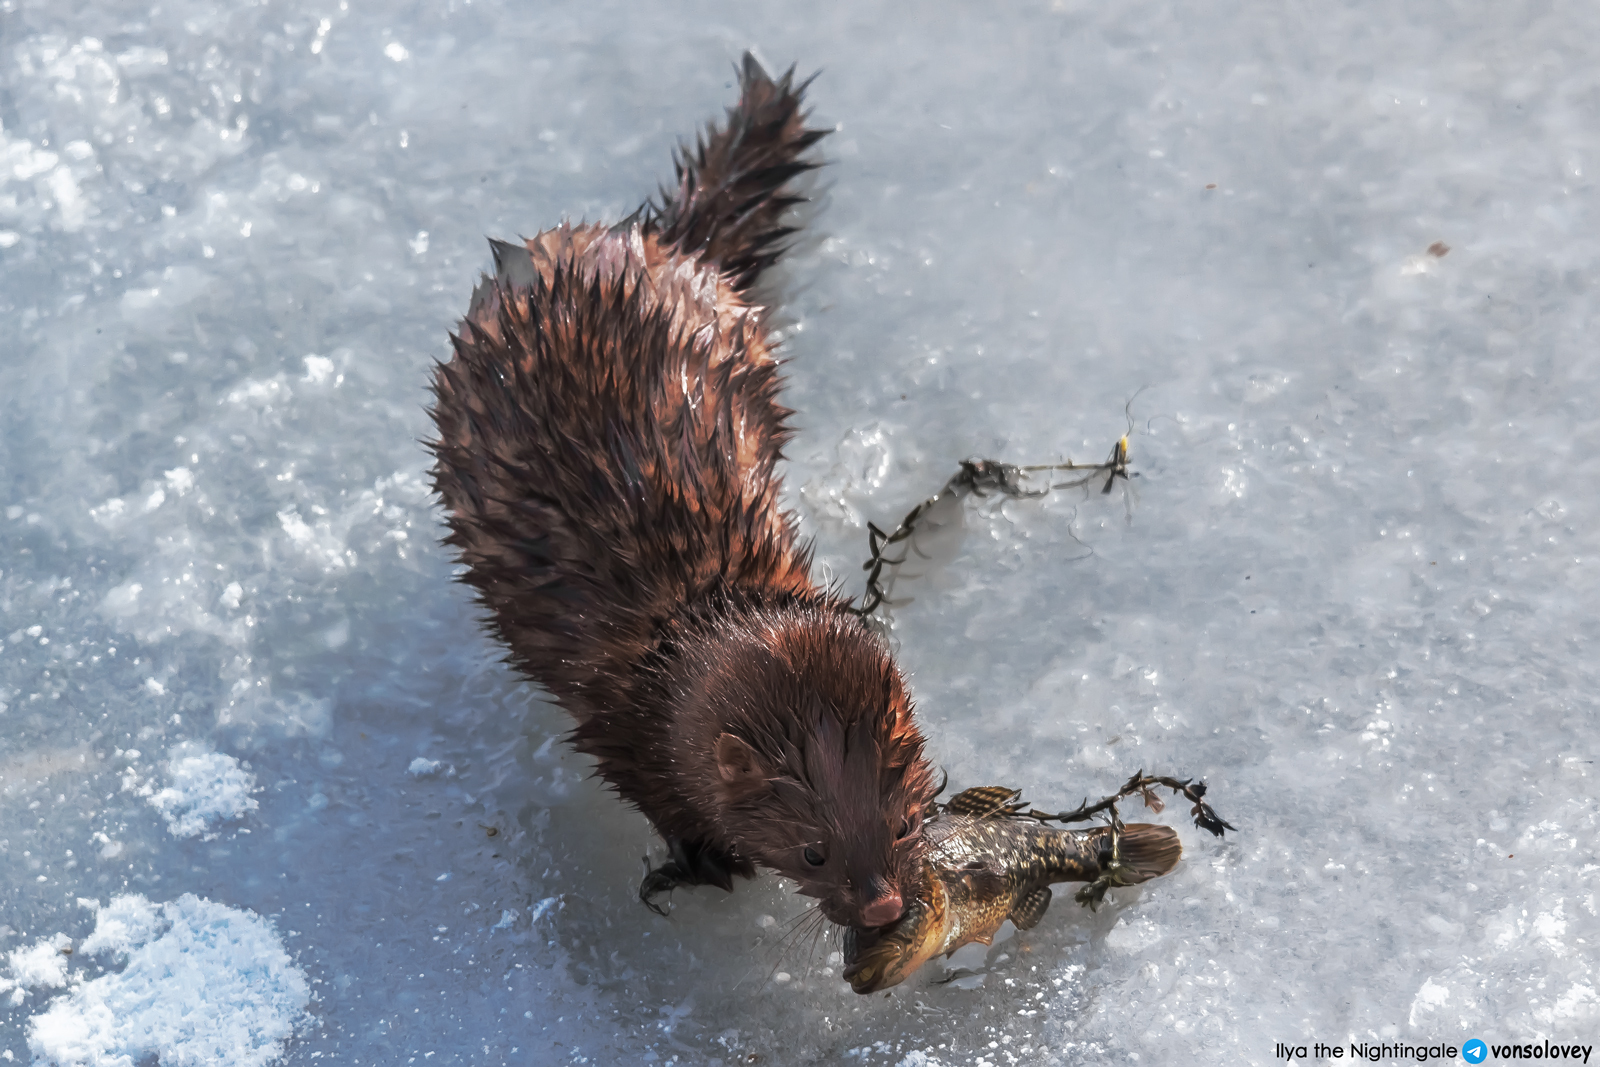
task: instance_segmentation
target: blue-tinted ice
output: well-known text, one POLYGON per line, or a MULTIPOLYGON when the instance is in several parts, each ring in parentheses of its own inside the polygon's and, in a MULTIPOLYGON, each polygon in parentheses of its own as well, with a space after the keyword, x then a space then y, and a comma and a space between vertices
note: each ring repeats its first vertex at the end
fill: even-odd
POLYGON ((362 3, 40 5, 0 0, 0 953, 0 1053, 163 1062, 869 1064, 1270 1062, 1275 1042, 1593 1039, 1600 1031, 1595 699, 1600 559, 1596 77, 1600 9, 1590 6, 1118 4, 521 6, 480 1, 379 9, 362 3), (1186 827, 1183 866, 1094 914, 1058 905, 1037 928, 974 956, 949 986, 933 966, 888 997, 856 998, 838 977, 837 945, 790 926, 805 908, 776 881, 676 894, 666 921, 634 896, 654 839, 560 745, 564 717, 496 661, 443 549, 427 484, 425 384, 496 238, 625 213, 670 174, 669 149, 732 101, 733 61, 750 46, 773 68, 823 69, 810 95, 828 137, 816 215, 783 272, 790 404, 799 411, 788 492, 830 573, 858 589, 868 519, 888 526, 975 453, 1018 463, 1101 459, 1133 416, 1133 491, 967 505, 964 537, 921 577, 897 582, 894 633, 936 755, 955 785, 1014 783, 1045 807, 1111 791, 1135 769, 1203 776, 1239 834, 1219 843, 1186 827), (239 990, 256 1035, 210 1050, 176 1030, 152 1051, 86 1022, 95 1006, 166 1026, 177 991, 127 1015, 138 967, 193 962, 188 991, 239 990), (53 1043, 46 1019, 84 1026, 82 1056, 53 1043))

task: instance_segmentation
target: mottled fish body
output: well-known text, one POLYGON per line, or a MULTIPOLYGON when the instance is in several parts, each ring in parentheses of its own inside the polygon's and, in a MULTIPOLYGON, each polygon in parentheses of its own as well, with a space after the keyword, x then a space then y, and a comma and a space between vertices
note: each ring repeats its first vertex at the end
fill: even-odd
POLYGON ((1181 856, 1181 844, 1171 827, 1130 823, 1114 835, 1110 825, 1088 830, 1063 830, 1018 813, 1017 791, 998 787, 979 787, 956 795, 923 823, 923 834, 927 844, 924 891, 909 902, 901 919, 888 927, 868 930, 849 928, 845 936, 845 977, 857 993, 871 993, 897 985, 927 961, 974 942, 988 944, 1007 918, 1023 931, 1039 923, 1051 900, 1050 884, 1073 881, 1094 883, 1096 887, 1137 884, 1171 871, 1181 856))

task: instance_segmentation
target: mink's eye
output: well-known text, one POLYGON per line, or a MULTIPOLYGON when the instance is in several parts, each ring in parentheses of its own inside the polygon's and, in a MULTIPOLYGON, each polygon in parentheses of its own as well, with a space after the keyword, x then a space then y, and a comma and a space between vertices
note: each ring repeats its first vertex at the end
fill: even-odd
POLYGON ((808 846, 804 850, 803 854, 806 862, 812 866, 819 867, 823 865, 825 861, 823 856, 813 848, 808 846))

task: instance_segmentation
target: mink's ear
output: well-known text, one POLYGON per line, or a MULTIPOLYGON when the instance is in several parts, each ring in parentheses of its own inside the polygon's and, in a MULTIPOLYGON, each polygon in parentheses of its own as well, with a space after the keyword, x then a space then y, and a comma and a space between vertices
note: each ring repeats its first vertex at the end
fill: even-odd
POLYGON ((725 786, 736 793, 754 790, 765 785, 769 775, 755 751, 744 741, 736 735, 724 732, 718 736, 714 746, 714 752, 720 777, 725 786))

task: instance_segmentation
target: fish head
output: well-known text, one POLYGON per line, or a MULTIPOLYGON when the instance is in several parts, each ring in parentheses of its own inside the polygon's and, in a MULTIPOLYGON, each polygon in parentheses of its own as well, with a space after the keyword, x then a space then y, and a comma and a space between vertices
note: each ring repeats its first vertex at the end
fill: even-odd
POLYGON ((908 966, 914 947, 909 938, 876 937, 877 931, 861 931, 851 928, 846 931, 844 946, 845 967, 842 976, 857 994, 869 994, 897 985, 916 968, 908 966))
POLYGON ((871 929, 847 927, 843 942, 844 968, 842 975, 857 994, 869 994, 897 985, 942 950, 945 937, 946 900, 942 883, 935 877, 926 877, 921 894, 910 902, 899 920, 888 926, 871 929))

